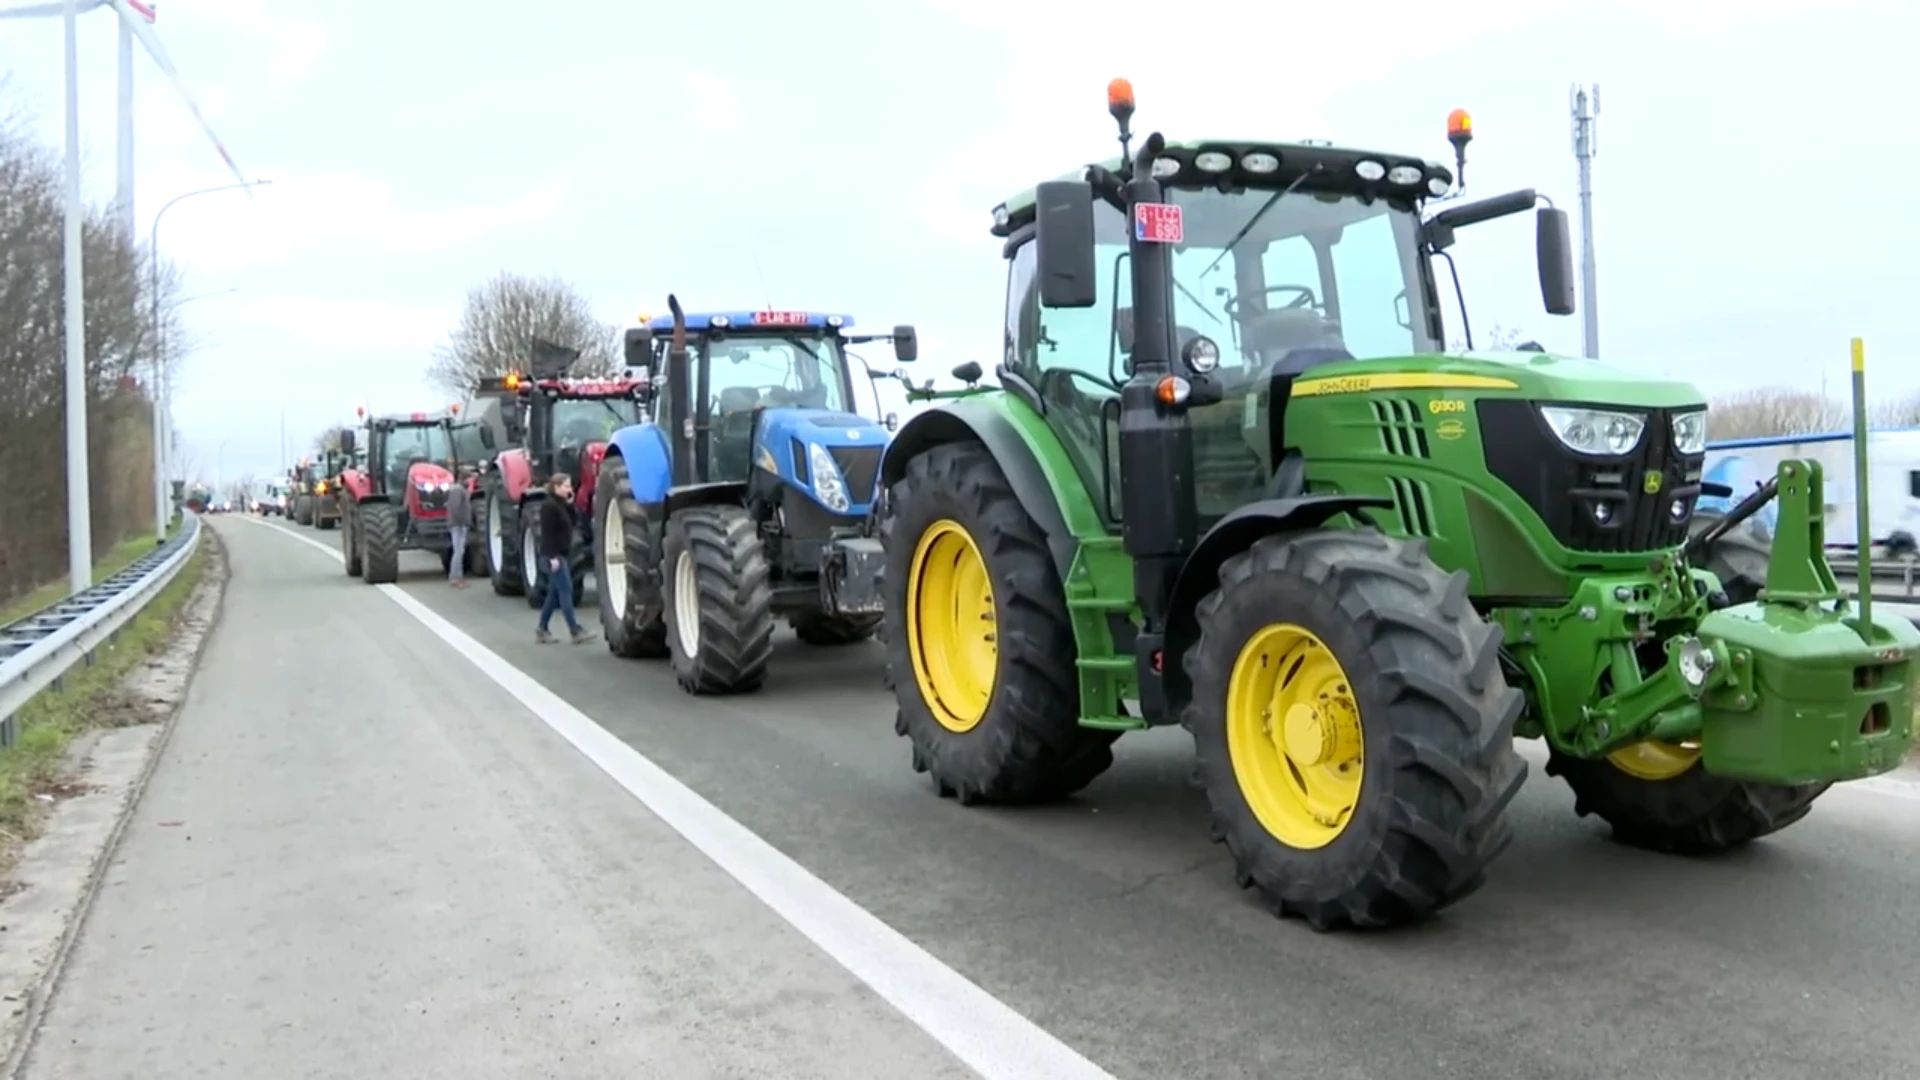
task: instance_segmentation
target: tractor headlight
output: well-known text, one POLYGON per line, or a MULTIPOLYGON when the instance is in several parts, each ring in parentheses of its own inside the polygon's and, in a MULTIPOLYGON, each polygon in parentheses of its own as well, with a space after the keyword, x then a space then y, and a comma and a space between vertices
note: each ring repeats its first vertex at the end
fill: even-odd
POLYGON ((1599 456, 1617 456, 1631 452, 1639 443, 1645 427, 1644 416, 1632 413, 1598 409, 1556 406, 1541 406, 1539 411, 1562 444, 1576 453, 1599 456))
POLYGON ((811 444, 808 453, 813 486, 822 503, 836 512, 845 513, 850 511, 852 504, 846 483, 839 467, 825 447, 818 444, 811 444))
POLYGON ((1675 414, 1671 420, 1672 438, 1676 452, 1689 455, 1704 453, 1707 439, 1707 412, 1703 409, 1690 412, 1675 414))

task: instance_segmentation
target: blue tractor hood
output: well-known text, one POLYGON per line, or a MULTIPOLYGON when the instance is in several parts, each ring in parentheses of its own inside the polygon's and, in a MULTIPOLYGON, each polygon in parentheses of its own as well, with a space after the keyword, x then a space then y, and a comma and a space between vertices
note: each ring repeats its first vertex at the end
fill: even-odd
POLYGON ((877 492, 880 464, 891 435, 880 423, 854 413, 801 408, 775 407, 761 413, 755 466, 779 476, 783 481, 807 493, 824 508, 838 514, 866 515, 877 492), (841 509, 824 499, 813 448, 818 446, 833 463, 845 486, 851 505, 841 509))

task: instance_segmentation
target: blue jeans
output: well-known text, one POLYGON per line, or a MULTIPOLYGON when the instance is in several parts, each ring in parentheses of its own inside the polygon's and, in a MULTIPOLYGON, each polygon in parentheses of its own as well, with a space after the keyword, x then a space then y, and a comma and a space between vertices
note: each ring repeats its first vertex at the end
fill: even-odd
POLYGON ((452 526, 450 530, 451 558, 449 568, 449 580, 454 581, 464 580, 465 557, 468 539, 468 528, 464 526, 452 526))
POLYGON ((539 618, 538 629, 543 632, 548 630, 552 615, 558 610, 562 615, 570 630, 577 633, 581 630, 575 613, 572 594, 573 590, 570 565, 563 558, 557 571, 549 569, 547 577, 547 591, 539 618))

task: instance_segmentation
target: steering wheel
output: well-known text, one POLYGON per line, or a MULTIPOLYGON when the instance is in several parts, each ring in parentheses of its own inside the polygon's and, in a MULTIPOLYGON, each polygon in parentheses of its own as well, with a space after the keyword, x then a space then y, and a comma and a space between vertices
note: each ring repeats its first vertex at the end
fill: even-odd
MULTIPOLYGON (((1311 308, 1317 309, 1321 306, 1314 291, 1309 287, 1302 285, 1283 284, 1266 287, 1261 293, 1263 298, 1282 293, 1291 293, 1298 294, 1294 300, 1283 307, 1286 309, 1311 308)), ((1228 318, 1238 321, 1241 296, 1236 295, 1228 299, 1222 310, 1228 318)), ((1267 310, 1274 310, 1270 304, 1267 310)))

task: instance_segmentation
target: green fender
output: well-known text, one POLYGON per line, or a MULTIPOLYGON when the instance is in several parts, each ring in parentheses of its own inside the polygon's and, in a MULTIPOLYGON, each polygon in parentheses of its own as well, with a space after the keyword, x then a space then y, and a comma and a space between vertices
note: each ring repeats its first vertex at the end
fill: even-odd
POLYGON ((942 403, 911 418, 892 439, 882 466, 882 484, 889 488, 901 479, 909 459, 936 445, 964 441, 982 442, 1000 466, 1023 507, 1044 533, 1062 581, 1070 580, 1070 571, 1082 542, 1109 537, 1087 489, 1060 440, 1041 415, 1027 403, 1005 392, 990 391, 942 403))

